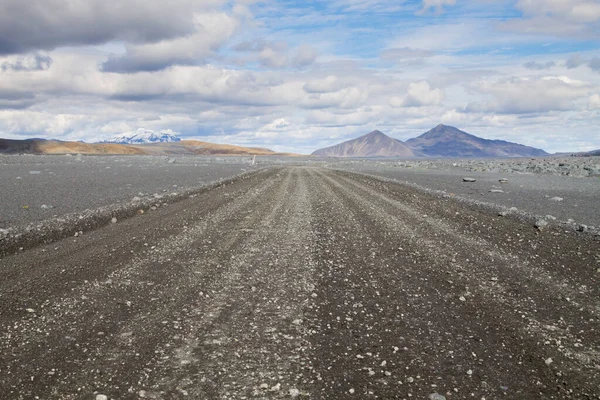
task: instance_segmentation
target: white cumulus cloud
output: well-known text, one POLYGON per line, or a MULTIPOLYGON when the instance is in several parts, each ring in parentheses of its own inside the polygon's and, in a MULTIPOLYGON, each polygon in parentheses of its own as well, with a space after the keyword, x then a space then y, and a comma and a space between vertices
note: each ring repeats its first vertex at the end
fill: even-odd
POLYGON ((394 96, 390 98, 389 104, 393 107, 416 107, 437 105, 441 103, 443 99, 443 93, 441 89, 432 89, 428 82, 424 81, 418 82, 410 83, 407 89, 407 94, 403 97, 394 96))

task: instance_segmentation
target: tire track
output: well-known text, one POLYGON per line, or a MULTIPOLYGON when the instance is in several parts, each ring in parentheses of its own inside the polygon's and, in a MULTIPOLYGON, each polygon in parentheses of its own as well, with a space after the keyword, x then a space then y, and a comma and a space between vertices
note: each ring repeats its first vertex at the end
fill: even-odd
MULTIPOLYGON (((213 238, 206 234, 207 230, 221 229, 228 224, 238 225, 240 215, 261 205, 260 196, 270 188, 278 185, 279 178, 264 177, 245 191, 251 196, 232 197, 232 201, 221 203, 205 218, 197 218, 194 225, 186 218, 173 234, 162 236, 171 230, 155 229, 159 236, 145 239, 153 245, 144 246, 131 257, 125 248, 125 258, 113 272, 104 270, 104 275, 101 279, 86 280, 73 286, 66 298, 60 293, 44 301, 35 313, 26 313, 11 329, 10 325, 14 315, 2 315, 4 328, 0 338, 6 355, 13 358, 3 363, 5 371, 14 377, 8 382, 2 382, 2 387, 13 391, 23 398, 35 395, 20 388, 19 370, 25 366, 19 360, 33 359, 44 360, 45 365, 35 366, 38 371, 46 370, 52 374, 38 373, 37 387, 51 388, 55 383, 79 385, 80 390, 94 387, 104 365, 119 365, 121 358, 123 367, 117 367, 114 375, 132 382, 131 366, 136 364, 141 371, 146 363, 140 356, 145 348, 156 346, 173 331, 177 332, 181 327, 171 319, 187 300, 179 292, 177 297, 170 297, 171 293, 179 291, 193 277, 197 283, 204 278, 204 284, 218 279, 225 271, 220 270, 224 260, 215 260, 213 245, 218 240, 222 246, 217 256, 229 258, 228 254, 247 233, 233 228, 224 235, 222 231, 213 232, 213 238), (189 251, 198 240, 208 255, 204 270, 193 269, 192 257, 197 257, 196 251, 189 251), (128 349, 116 347, 120 351, 110 351, 113 342, 124 340, 128 349), (82 358, 94 364, 96 368, 80 369, 82 358), (127 330, 127 321, 131 321, 137 329, 127 330)), ((166 220, 158 217, 156 223, 164 225, 166 220)), ((242 218, 242 223, 252 224, 252 221, 242 218)), ((193 287, 191 292, 196 295, 199 288, 193 287)), ((258 211, 253 218, 261 218, 258 211)), ((166 215, 172 219, 173 211, 166 215)), ((146 352, 154 358, 154 352, 146 352)), ((186 215, 191 212, 186 206, 186 215)))
MULTIPOLYGON (((431 331, 437 338, 428 334, 422 339, 440 343, 439 336, 445 334, 455 338, 460 348, 460 338, 475 337, 479 343, 485 336, 489 342, 470 353, 482 358, 462 361, 467 365, 476 365, 485 362, 495 363, 497 376, 486 375, 484 382, 497 381, 496 391, 476 389, 484 394, 497 396, 503 393, 497 388, 505 386, 513 369, 522 371, 523 382, 536 383, 544 378, 566 386, 557 390, 552 387, 542 387, 547 396, 554 398, 565 398, 573 387, 587 387, 587 394, 596 392, 589 380, 595 378, 597 361, 593 356, 598 343, 592 333, 598 322, 595 318, 588 325, 586 335, 577 334, 571 347, 566 349, 560 341, 540 346, 535 338, 541 336, 527 327, 527 318, 531 316, 522 309, 536 311, 535 306, 527 305, 529 299, 514 295, 507 304, 497 308, 498 295, 489 296, 490 291, 480 290, 479 285, 494 285, 493 293, 499 284, 476 274, 477 266, 469 258, 478 257, 477 250, 466 248, 464 258, 455 251, 457 243, 453 237, 438 235, 416 212, 406 213, 397 208, 384 207, 376 195, 329 172, 318 172, 325 183, 323 192, 340 204, 332 209, 340 215, 334 220, 338 227, 330 229, 335 232, 350 231, 338 222, 345 219, 356 220, 353 224, 363 232, 352 242, 370 241, 381 264, 403 266, 396 273, 407 275, 414 284, 406 286, 408 282, 395 282, 395 287, 389 289, 409 302, 412 296, 428 299, 427 303, 419 305, 420 314, 411 316, 419 327, 431 326, 424 331, 431 331), (436 316, 427 311, 435 302, 440 310, 445 310, 452 316, 466 318, 462 327, 445 315, 436 316), (577 344, 589 350, 587 363, 581 363, 577 344), (549 368, 544 362, 550 354, 560 362, 549 368), (408 254, 414 259, 404 264, 401 259, 408 254), (590 340, 582 344, 575 339, 583 336, 590 340), (380 253, 392 255, 396 258, 383 258, 380 253), (458 259, 466 268, 454 265, 458 259), (537 360, 530 356, 538 352, 537 360), (516 366, 511 359, 520 361, 516 366), (428 287, 420 287, 425 281, 428 287), (555 373, 558 378, 551 377, 555 373)), ((550 314, 549 318, 561 326, 563 321, 576 312, 575 320, 583 315, 575 308, 550 314)), ((519 390, 532 396, 540 395, 524 384, 519 390)), ((442 362, 432 351, 431 360, 424 364, 433 365, 442 362)), ((353 268, 367 269, 358 255, 353 268)), ((332 239, 333 243, 346 243, 350 238, 332 239)), ((493 259, 489 264, 502 270, 503 266, 493 259)), ((375 282, 391 278, 382 273, 379 279, 370 279, 375 282)), ((372 265, 368 266, 369 273, 376 273, 372 265)), ((333 377, 332 381, 338 383, 340 377, 333 377)), ((366 248, 357 254, 369 253, 366 248)), ((339 260, 344 258, 344 254, 338 254, 339 260)), ((540 296, 535 290, 530 295, 540 296)), ((527 290, 527 283, 521 289, 527 290)), ((346 367, 343 374, 348 374, 346 367)))

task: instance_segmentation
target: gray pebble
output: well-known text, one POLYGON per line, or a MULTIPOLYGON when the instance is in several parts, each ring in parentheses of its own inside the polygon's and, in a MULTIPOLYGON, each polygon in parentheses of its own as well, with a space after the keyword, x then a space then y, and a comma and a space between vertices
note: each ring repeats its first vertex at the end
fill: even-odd
POLYGON ((544 219, 538 219, 535 223, 535 225, 534 226, 540 230, 541 230, 547 226, 548 224, 548 222, 544 219))
POLYGON ((433 393, 428 396, 428 399, 431 400, 446 400, 446 397, 437 393, 433 393))

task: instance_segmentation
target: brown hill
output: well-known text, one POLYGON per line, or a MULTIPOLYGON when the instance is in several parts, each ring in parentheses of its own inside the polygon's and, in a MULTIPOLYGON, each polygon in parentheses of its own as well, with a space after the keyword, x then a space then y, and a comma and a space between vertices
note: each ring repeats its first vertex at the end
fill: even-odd
POLYGON ((86 143, 37 139, 18 140, 0 139, 0 153, 11 154, 19 153, 40 154, 145 154, 142 150, 129 146, 117 144, 90 144, 86 143))
POLYGON ((32 154, 76 154, 99 155, 214 155, 293 155, 286 153, 277 153, 269 149, 261 148, 251 148, 239 146, 213 143, 191 140, 186 140, 178 142, 132 145, 108 143, 101 143, 91 144, 79 142, 73 142, 37 139, 18 140, 0 139, 0 153, 13 154, 25 153, 32 154))
POLYGON ((157 143, 134 145, 129 146, 142 150, 148 154, 154 154, 159 155, 170 154, 179 155, 183 154, 206 155, 275 155, 279 154, 269 149, 263 148, 253 148, 224 144, 217 144, 208 142, 193 140, 183 140, 178 142, 157 143))
POLYGON ((401 141, 392 138, 377 130, 357 138, 329 147, 317 150, 311 155, 330 157, 420 157, 422 154, 409 148, 401 141))

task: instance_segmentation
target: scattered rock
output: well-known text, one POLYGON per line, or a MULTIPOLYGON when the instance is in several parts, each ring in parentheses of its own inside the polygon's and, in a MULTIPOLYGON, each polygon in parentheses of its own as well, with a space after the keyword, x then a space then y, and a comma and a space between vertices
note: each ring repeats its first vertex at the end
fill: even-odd
POLYGON ((534 225, 537 229, 541 231, 543 229, 548 226, 548 222, 544 219, 538 219, 535 223, 534 225))
POLYGON ((103 394, 98 394, 95 396, 95 400, 108 400, 108 396, 107 396, 103 394))
POLYGON ((446 397, 437 393, 433 393, 429 395, 428 399, 431 400, 446 400, 446 397))
POLYGON ((488 191, 491 193, 504 193, 504 191, 500 189, 492 189, 488 191))
POLYGON ((140 390, 138 393, 138 396, 142 398, 156 399, 160 398, 160 394, 156 392, 148 391, 144 390, 140 390))
POLYGON ((291 388, 290 390, 289 388, 289 395, 293 398, 295 398, 299 396, 300 395, 300 391, 299 390, 295 388, 291 388))
POLYGON ((278 383, 277 384, 271 387, 270 390, 271 391, 273 392, 280 391, 281 387, 281 385, 282 384, 278 383))
POLYGON ((508 183, 508 179, 504 178, 502 178, 498 180, 500 181, 498 182, 503 183, 508 183))
POLYGON ((112 223, 117 223, 117 218, 115 217, 114 216, 111 220, 112 223))
POLYGON ((564 199, 561 197, 553 197, 549 199, 550 201, 559 202, 563 201, 564 199))
POLYGON ((545 359, 545 364, 549 366, 549 365, 553 363, 553 359, 552 358, 549 358, 545 359))
POLYGON ((465 177, 463 178, 463 182, 476 182, 476 179, 475 178, 465 177))

